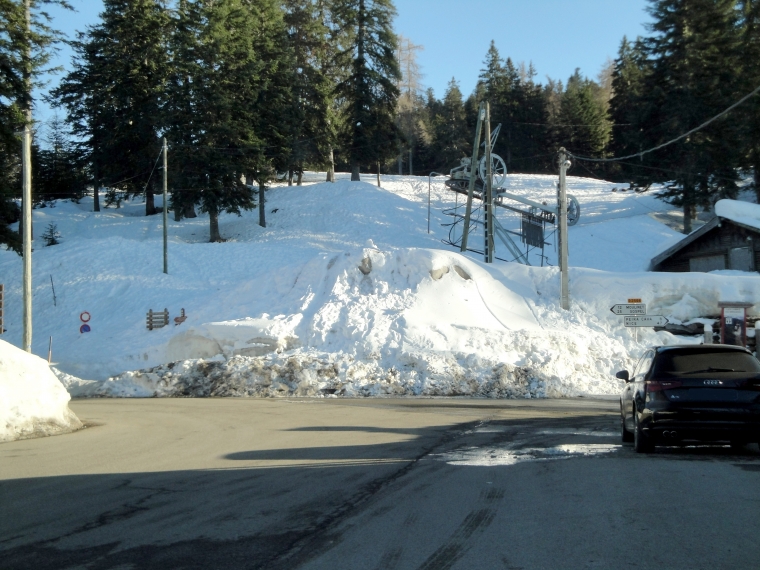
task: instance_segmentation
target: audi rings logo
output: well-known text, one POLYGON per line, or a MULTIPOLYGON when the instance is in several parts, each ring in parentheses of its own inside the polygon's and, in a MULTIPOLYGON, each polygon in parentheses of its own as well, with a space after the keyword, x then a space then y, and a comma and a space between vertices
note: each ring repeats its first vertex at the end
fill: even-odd
POLYGON ((718 380, 704 380, 703 382, 705 386, 706 385, 714 386, 722 384, 722 382, 718 380))

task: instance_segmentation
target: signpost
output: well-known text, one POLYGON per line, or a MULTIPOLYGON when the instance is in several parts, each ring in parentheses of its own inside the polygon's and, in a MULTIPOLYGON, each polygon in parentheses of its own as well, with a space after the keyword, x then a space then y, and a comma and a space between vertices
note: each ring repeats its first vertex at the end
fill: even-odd
POLYGON ((668 319, 663 316, 655 315, 631 315, 629 316, 624 316, 624 325, 627 327, 664 327, 669 322, 668 319))
POLYGON ((721 343, 740 346, 747 346, 746 335, 747 322, 746 314, 747 308, 751 307, 753 303, 735 302, 718 302, 721 309, 721 325, 720 329, 721 343))
POLYGON ((616 304, 611 307, 610 311, 617 315, 624 317, 624 326, 634 328, 636 342, 637 340, 637 328, 642 327, 663 327, 669 322, 666 317, 659 315, 646 315, 646 304, 642 303, 642 299, 638 298, 629 298, 627 304, 616 304))
POLYGON ((619 304, 613 305, 610 310, 617 315, 646 315, 646 304, 640 303, 635 303, 631 304, 619 304))

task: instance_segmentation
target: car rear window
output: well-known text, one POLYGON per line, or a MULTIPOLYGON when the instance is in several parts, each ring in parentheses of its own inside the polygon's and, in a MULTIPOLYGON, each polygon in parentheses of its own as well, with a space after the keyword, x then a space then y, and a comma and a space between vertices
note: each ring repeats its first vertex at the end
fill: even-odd
POLYGON ((689 351, 665 351, 657 355, 654 374, 687 375, 692 374, 697 375, 706 374, 717 376, 722 374, 745 373, 760 373, 760 361, 748 353, 736 351, 713 351, 702 349, 696 349, 689 351))

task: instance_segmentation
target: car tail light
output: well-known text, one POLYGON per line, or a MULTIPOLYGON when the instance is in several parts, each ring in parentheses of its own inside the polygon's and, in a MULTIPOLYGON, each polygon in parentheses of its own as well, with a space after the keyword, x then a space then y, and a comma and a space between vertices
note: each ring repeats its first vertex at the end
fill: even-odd
POLYGON ((656 392, 678 388, 682 386, 682 381, 667 380, 669 381, 646 381, 645 386, 645 392, 656 392))

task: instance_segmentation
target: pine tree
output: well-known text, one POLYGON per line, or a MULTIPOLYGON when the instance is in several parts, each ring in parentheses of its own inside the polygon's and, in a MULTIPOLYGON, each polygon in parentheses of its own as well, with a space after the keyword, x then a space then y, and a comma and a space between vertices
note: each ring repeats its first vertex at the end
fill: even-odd
POLYGON ((490 102, 491 106, 495 108, 498 104, 508 86, 507 84, 510 79, 508 72, 497 48, 494 40, 492 40, 484 62, 484 67, 481 71, 479 77, 479 82, 482 86, 484 99, 490 102))
MULTIPOLYGON (((629 42, 624 36, 619 49, 612 75, 612 85, 613 95, 610 101, 610 114, 612 126, 611 154, 615 156, 628 156, 648 149, 646 137, 643 132, 643 126, 649 123, 649 117, 654 111, 647 97, 647 79, 651 71, 651 63, 648 59, 642 39, 638 38, 633 42, 629 42)), ((630 162, 616 163, 613 175, 615 179, 630 182, 636 185, 646 186, 654 181, 653 176, 658 171, 652 170, 652 155, 646 155, 630 162)))
POLYGON ((500 134, 493 151, 504 158, 508 171, 514 168, 521 171, 539 171, 546 167, 546 160, 542 161, 540 155, 546 154, 549 143, 548 116, 547 100, 544 89, 533 80, 536 74, 533 64, 516 66, 510 58, 502 59, 493 40, 486 55, 476 92, 475 100, 488 100, 490 105, 492 123, 502 125, 500 134))
MULTIPOLYGON (((646 85, 647 101, 656 110, 647 116, 648 124, 640 126, 647 134, 647 143, 650 147, 669 140, 693 128, 728 107, 736 98, 739 68, 736 0, 651 0, 650 12, 655 21, 650 25, 654 35, 647 39, 648 56, 652 61, 652 70, 646 85)), ((684 232, 689 234, 694 209, 698 206, 708 207, 719 197, 734 196, 737 190, 735 168, 739 159, 737 115, 729 115, 657 154, 659 167, 670 170, 673 182, 666 195, 669 201, 684 208, 684 232)))
POLYGON ((562 145, 572 152, 582 156, 597 157, 604 156, 610 137, 610 122, 607 116, 606 110, 598 95, 598 86, 592 81, 582 76, 577 68, 574 75, 569 78, 560 104, 559 129, 562 145))
POLYGON ((33 195, 34 203, 42 205, 57 200, 72 200, 78 202, 84 194, 84 190, 87 183, 87 173, 85 167, 85 158, 72 140, 64 122, 55 115, 47 124, 46 134, 43 138, 44 146, 34 145, 32 167, 33 195))
POLYGON ((349 141, 345 152, 351 166, 352 180, 359 180, 360 165, 374 165, 396 155, 401 137, 399 130, 394 121, 399 93, 396 83, 401 76, 395 55, 397 39, 392 28, 392 19, 396 12, 391 0, 333 0, 333 15, 338 31, 349 41, 348 46, 337 54, 338 64, 351 69, 350 75, 338 84, 335 93, 345 101, 344 112, 345 140, 349 141))
POLYGON ((289 182, 292 182, 292 174, 296 173, 300 187, 302 174, 307 165, 318 167, 325 166, 329 161, 329 148, 332 141, 331 132, 332 87, 324 62, 326 49, 329 43, 329 30, 322 17, 324 6, 311 0, 286 0, 284 4, 285 12, 284 20, 287 30, 289 51, 292 58, 290 84, 291 91, 289 104, 286 108, 288 153, 284 167, 289 173, 289 182))
POLYGON ((55 4, 67 8, 71 7, 63 0, 30 0, 29 22, 27 26, 25 3, 6 0, 0 2, 0 243, 21 254, 20 226, 18 233, 10 231, 8 225, 19 220, 19 208, 15 199, 21 196, 20 163, 21 144, 14 134, 26 125, 31 127, 32 83, 44 70, 50 59, 51 51, 56 43, 61 40, 61 35, 50 27, 50 18, 45 9, 47 5, 55 4))
POLYGON ((179 6, 176 30, 172 38, 172 72, 166 109, 173 148, 176 188, 172 194, 173 208, 182 210, 189 203, 197 203, 210 217, 210 241, 223 241, 219 229, 219 213, 236 213, 254 207, 254 197, 245 177, 259 181, 261 189, 270 174, 271 157, 281 157, 285 154, 284 138, 277 126, 287 102, 287 93, 280 65, 285 47, 285 31, 279 6, 272 0, 183 0, 179 6))
POLYGON ((166 86, 167 56, 166 36, 169 23, 168 12, 159 0, 105 0, 101 22, 84 33, 73 43, 75 58, 72 70, 53 93, 59 104, 66 107, 74 133, 88 141, 92 168, 110 189, 109 202, 119 202, 122 198, 146 195, 146 216, 155 213, 153 187, 159 180, 150 175, 160 150, 161 106, 166 86))
POLYGON ((45 246, 49 246, 56 245, 60 244, 61 235, 57 228, 57 224, 50 222, 47 227, 45 232, 41 236, 42 240, 45 242, 45 246))
POLYGON ((23 16, 18 3, 5 2, 0 5, 0 81, 0 243, 21 253, 21 243, 18 233, 10 230, 7 225, 19 221, 19 207, 14 199, 20 195, 20 185, 19 181, 21 144, 14 133, 23 123, 24 119, 20 104, 24 96, 24 87, 21 45, 23 37, 23 16))
POLYGON ((431 149, 438 162, 439 167, 444 166, 453 167, 458 165, 460 159, 472 155, 472 141, 468 139, 469 132, 467 128, 465 110, 461 92, 458 84, 453 77, 448 86, 443 101, 438 105, 435 113, 431 119, 434 134, 431 149))

